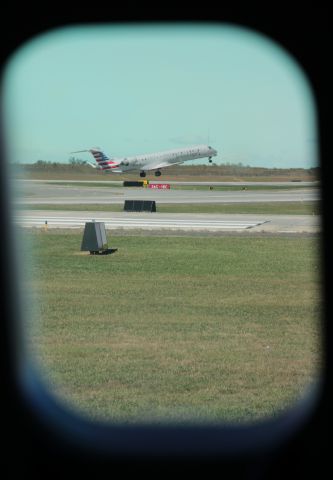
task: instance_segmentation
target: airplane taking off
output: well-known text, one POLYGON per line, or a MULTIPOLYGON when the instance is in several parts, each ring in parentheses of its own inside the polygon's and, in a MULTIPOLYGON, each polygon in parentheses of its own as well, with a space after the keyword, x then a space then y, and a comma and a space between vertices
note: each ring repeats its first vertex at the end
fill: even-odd
POLYGON ((90 152, 95 158, 96 164, 87 162, 90 166, 107 173, 123 173, 136 170, 140 171, 140 177, 145 177, 147 171, 154 170, 157 177, 161 175, 161 169, 173 165, 181 164, 186 161, 208 157, 210 162, 212 162, 212 157, 217 155, 217 151, 209 145, 197 145, 189 147, 141 155, 124 158, 110 158, 103 153, 100 149, 93 149, 77 151, 72 153, 90 152))

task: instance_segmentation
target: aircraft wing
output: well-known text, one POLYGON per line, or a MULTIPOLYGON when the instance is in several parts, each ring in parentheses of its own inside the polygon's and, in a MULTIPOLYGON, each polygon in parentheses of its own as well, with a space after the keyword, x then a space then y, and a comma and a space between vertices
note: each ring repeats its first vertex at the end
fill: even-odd
POLYGON ((142 170, 151 170, 165 168, 170 166, 177 165, 184 163, 184 161, 172 162, 173 163, 168 162, 164 161, 166 162, 162 162, 158 163, 159 162, 151 163, 141 166, 142 170))

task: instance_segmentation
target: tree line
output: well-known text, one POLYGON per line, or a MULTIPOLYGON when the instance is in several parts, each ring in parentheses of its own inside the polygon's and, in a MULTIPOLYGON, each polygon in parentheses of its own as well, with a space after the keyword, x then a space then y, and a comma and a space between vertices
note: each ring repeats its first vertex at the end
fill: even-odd
MULTIPOLYGON (((299 178, 319 179, 320 175, 320 167, 314 167, 306 169, 302 168, 276 168, 254 167, 240 163, 234 164, 230 163, 220 164, 213 163, 202 165, 193 165, 187 164, 170 166, 165 170, 165 174, 172 175, 207 175, 211 176, 218 175, 239 177, 276 177, 299 178)), ((74 171, 85 174, 101 173, 89 166, 85 161, 75 157, 70 157, 67 163, 53 162, 43 160, 39 160, 32 164, 19 164, 19 169, 28 173, 39 172, 55 171, 64 173, 74 171)))

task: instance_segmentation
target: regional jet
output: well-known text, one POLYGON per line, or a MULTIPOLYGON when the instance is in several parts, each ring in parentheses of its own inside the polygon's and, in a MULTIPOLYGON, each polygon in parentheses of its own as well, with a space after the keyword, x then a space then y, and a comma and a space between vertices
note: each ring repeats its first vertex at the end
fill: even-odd
POLYGON ((217 151, 209 145, 198 145, 190 147, 182 148, 159 152, 129 157, 120 157, 110 158, 99 149, 93 149, 77 151, 71 153, 77 153, 88 152, 92 154, 96 162, 95 164, 87 162, 90 166, 107 173, 124 173, 130 171, 140 171, 140 177, 145 177, 147 171, 155 170, 155 176, 161 176, 161 169, 174 165, 181 164, 186 161, 207 157, 212 163, 212 157, 217 155, 217 151))

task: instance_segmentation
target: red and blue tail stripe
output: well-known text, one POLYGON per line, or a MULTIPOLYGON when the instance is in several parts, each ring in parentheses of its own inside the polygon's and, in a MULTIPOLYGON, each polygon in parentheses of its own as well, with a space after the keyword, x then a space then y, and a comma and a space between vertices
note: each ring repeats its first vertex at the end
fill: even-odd
POLYGON ((116 162, 108 158, 102 151, 94 149, 89 150, 94 157, 100 169, 105 170, 110 170, 119 166, 119 163, 116 162))

